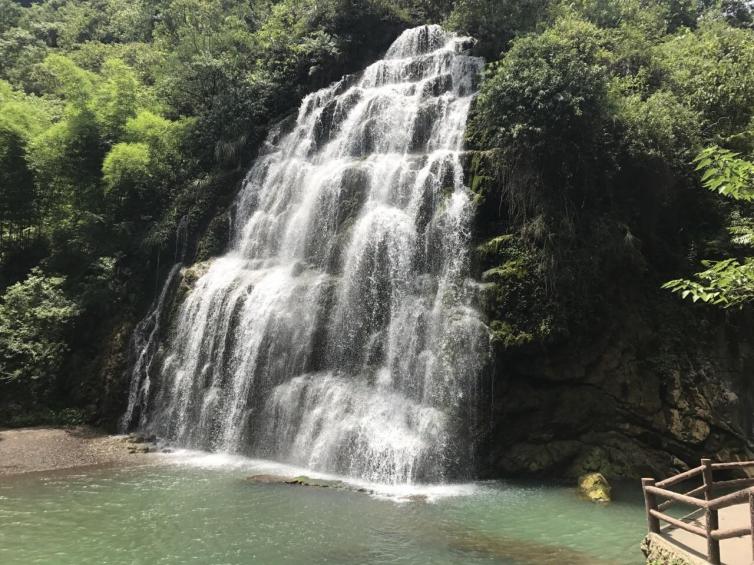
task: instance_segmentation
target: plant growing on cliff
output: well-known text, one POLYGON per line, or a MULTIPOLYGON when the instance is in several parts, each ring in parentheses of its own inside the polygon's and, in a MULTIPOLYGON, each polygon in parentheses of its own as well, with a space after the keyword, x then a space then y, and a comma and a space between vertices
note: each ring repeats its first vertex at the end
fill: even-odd
MULTIPOLYGON (((702 261, 707 270, 696 273, 692 279, 678 279, 667 282, 662 287, 694 302, 700 301, 725 308, 743 305, 754 301, 754 257, 748 256, 741 259, 731 258, 715 261, 702 261)), ((741 158, 739 153, 712 145, 704 150, 695 158, 696 170, 702 173, 702 185, 709 190, 738 201, 749 202, 754 201, 754 164, 741 158)), ((739 219, 729 228, 734 242, 749 247, 754 239, 754 230, 749 222, 739 219)))

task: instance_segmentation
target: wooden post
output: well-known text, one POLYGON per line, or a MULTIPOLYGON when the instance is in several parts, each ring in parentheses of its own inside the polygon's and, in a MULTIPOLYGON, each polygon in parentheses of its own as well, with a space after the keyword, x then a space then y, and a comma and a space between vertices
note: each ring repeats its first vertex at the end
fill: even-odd
POLYGON ((651 533, 660 533, 660 524, 658 519, 650 513, 650 510, 657 510, 657 505, 655 497, 653 494, 648 492, 645 487, 655 485, 655 480, 652 478, 642 478, 642 486, 644 494, 646 513, 649 531, 651 533))
POLYGON ((754 564, 754 488, 749 488, 749 499, 750 519, 752 539, 752 561, 754 564))
MULTIPOLYGON (((718 513, 717 509, 707 508, 705 512, 705 524, 707 543, 707 557, 709 562, 714 565, 720 565, 720 542, 712 537, 712 531, 719 529, 718 513)), ((713 497, 713 487, 714 483, 712 471, 712 463, 710 459, 701 459, 701 464, 703 468, 702 474, 705 488, 704 491, 705 500, 711 500, 713 497)))
POLYGON ((701 465, 703 468, 702 472, 704 487, 704 499, 710 501, 713 497, 713 487, 714 483, 712 469, 712 463, 710 459, 701 459, 701 465))

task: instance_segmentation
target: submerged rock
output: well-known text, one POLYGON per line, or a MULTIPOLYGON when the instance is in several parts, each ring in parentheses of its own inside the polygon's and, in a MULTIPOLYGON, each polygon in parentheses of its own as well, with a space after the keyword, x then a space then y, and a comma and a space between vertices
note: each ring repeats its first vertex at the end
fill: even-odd
POLYGON ((262 474, 257 475, 253 475, 246 478, 246 480, 253 482, 265 484, 286 484, 291 479, 288 477, 276 475, 262 474))
POLYGON ((261 474, 247 477, 247 481, 266 484, 279 484, 314 487, 325 488, 337 488, 356 491, 356 488, 350 488, 347 484, 337 480, 332 480, 318 479, 305 476, 298 476, 294 477, 275 475, 261 474))
POLYGON ((599 473, 589 473, 579 478, 579 491, 589 499, 594 502, 609 502, 611 499, 611 486, 603 475, 599 473))
POLYGON ((295 485, 316 487, 325 488, 348 488, 348 485, 339 480, 328 480, 311 478, 306 476, 298 476, 286 481, 286 484, 295 485))
MULTIPOLYGON (((366 494, 375 494, 375 490, 338 480, 319 479, 306 476, 297 476, 293 477, 287 476, 267 474, 260 474, 246 477, 246 481, 262 484, 270 484, 311 487, 320 488, 328 488, 366 494)), ((429 496, 422 494, 409 495, 397 497, 399 500, 411 502, 429 502, 429 496)))

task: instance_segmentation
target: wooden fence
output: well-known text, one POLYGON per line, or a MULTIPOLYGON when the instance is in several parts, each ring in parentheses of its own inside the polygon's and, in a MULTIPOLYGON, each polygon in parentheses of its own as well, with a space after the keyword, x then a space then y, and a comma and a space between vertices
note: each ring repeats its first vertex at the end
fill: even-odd
POLYGON ((700 466, 658 482, 651 478, 642 478, 642 485, 644 494, 649 532, 660 534, 660 521, 707 539, 707 560, 714 565, 720 565, 720 540, 752 535, 752 558, 754 563, 754 484, 754 478, 740 478, 714 482, 713 471, 718 470, 734 471, 754 467, 754 461, 726 463, 712 463, 710 459, 702 459, 700 466), (721 509, 748 501, 750 521, 742 526, 723 530, 719 529, 718 513, 721 509), (680 518, 675 518, 663 512, 670 506, 678 503, 703 510, 705 515, 704 528, 680 518), (668 487, 693 479, 700 476, 703 484, 684 493, 672 492, 668 487), (714 498, 714 492, 726 489, 736 489, 734 492, 714 498), (664 502, 658 504, 658 498, 665 498, 664 502))

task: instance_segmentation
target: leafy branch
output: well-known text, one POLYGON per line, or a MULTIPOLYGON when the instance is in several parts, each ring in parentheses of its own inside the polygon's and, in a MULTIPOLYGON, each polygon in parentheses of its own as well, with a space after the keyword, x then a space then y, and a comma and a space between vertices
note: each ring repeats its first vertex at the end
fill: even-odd
MULTIPOLYGON (((754 300, 754 257, 747 257, 741 262, 734 258, 717 261, 702 261, 707 270, 697 273, 693 279, 676 279, 665 283, 662 288, 678 294, 684 299, 689 299, 695 302, 699 301, 724 308, 740 307, 754 300)), ((754 164, 741 158, 740 154, 717 146, 711 146, 701 151, 694 160, 697 171, 702 172, 702 185, 709 190, 740 201, 754 202, 754 164)), ((747 246, 752 244, 752 219, 737 217, 730 231, 735 244, 747 246)))
POLYGON ((737 200, 748 201, 754 200, 754 186, 751 182, 754 178, 754 164, 740 158, 740 154, 714 145, 700 152, 694 160, 696 171, 703 171, 701 180, 704 187, 709 190, 737 200))

